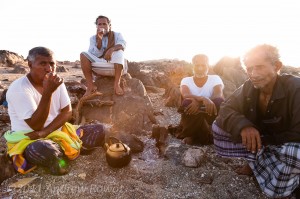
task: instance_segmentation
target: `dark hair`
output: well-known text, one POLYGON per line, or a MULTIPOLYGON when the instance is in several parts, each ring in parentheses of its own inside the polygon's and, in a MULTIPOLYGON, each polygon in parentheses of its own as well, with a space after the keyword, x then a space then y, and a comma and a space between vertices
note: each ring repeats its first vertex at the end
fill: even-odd
POLYGON ((49 49, 45 47, 36 47, 34 48, 33 48, 30 50, 28 55, 27 58, 28 61, 34 62, 38 54, 39 55, 48 57, 53 56, 54 52, 49 49))
POLYGON ((97 20, 101 18, 105 18, 110 26, 111 22, 109 18, 105 16, 101 15, 99 15, 96 19, 95 23, 97 26, 97 20))

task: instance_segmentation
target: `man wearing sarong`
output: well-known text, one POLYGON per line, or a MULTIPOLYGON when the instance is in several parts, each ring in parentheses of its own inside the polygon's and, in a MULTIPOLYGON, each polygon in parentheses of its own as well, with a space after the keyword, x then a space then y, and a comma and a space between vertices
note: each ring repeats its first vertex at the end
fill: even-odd
POLYGON ((278 75, 282 65, 277 47, 265 44, 255 47, 245 54, 243 61, 249 79, 228 98, 221 106, 220 111, 212 127, 213 129, 215 149, 218 154, 225 157, 240 157, 248 159, 248 164, 236 171, 240 174, 254 174, 259 185, 263 192, 269 197, 274 198, 278 198, 290 196, 293 192, 297 193, 296 189, 299 185, 300 163, 300 78, 290 75, 278 75))
POLYGON ((56 62, 52 51, 44 47, 35 47, 29 51, 29 54, 27 59, 30 72, 26 75, 14 81, 9 87, 7 93, 8 111, 11 122, 11 130, 6 132, 4 136, 7 142, 9 156, 12 157, 14 168, 19 172, 24 174, 32 170, 38 165, 48 168, 51 174, 58 175, 64 174, 68 172, 68 159, 75 159, 79 154, 81 150, 90 150, 103 144, 104 138, 104 132, 103 125, 94 125, 79 127, 73 126, 68 122, 72 114, 72 109, 69 96, 62 78, 56 74, 56 62))
POLYGON ((181 120, 175 136, 178 138, 183 139, 183 142, 187 144, 212 144, 212 137, 211 130, 210 126, 214 120, 217 114, 220 104, 224 101, 223 92, 224 85, 221 79, 218 75, 208 75, 209 65, 209 61, 207 56, 203 54, 199 54, 194 56, 192 60, 193 66, 194 76, 188 77, 183 78, 181 82, 180 89, 183 100, 182 104, 179 108, 179 112, 181 113, 181 120))
POLYGON ((93 79, 93 74, 97 75, 110 76, 115 76, 114 87, 114 91, 116 95, 123 95, 124 91, 120 85, 121 76, 127 73, 127 62, 124 57, 124 52, 126 45, 126 43, 121 33, 115 32, 111 30, 111 22, 109 18, 101 15, 97 17, 95 24, 97 28, 96 34, 90 38, 90 43, 88 51, 80 54, 81 67, 84 75, 86 79, 86 83, 87 89, 85 95, 89 95, 98 89, 96 86, 93 79))

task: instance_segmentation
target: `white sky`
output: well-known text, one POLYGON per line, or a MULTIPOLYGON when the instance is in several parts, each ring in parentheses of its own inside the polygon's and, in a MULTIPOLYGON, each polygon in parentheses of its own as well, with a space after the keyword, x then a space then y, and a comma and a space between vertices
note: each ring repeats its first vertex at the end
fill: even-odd
POLYGON ((106 15, 111 18, 113 30, 121 32, 127 42, 126 54, 129 61, 138 61, 167 58, 171 59, 176 58, 190 62, 193 55, 203 52, 209 56, 212 64, 224 56, 239 56, 246 50, 258 44, 267 43, 277 46, 281 52, 283 64, 300 67, 300 7, 296 0, 168 0, 88 0, 84 1, 66 0, 7 0, 0 3, 0 49, 15 52, 26 57, 29 49, 36 46, 46 46, 54 51, 58 60, 62 61, 67 60, 72 61, 79 60, 79 53, 88 49, 90 36, 96 32, 94 21, 99 14, 106 15))

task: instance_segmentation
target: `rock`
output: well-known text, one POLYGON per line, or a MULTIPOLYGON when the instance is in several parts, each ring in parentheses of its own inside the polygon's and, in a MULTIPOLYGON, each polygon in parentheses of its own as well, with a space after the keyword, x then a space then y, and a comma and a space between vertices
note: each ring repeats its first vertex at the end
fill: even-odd
POLYGON ((83 96, 86 91, 86 86, 83 84, 77 81, 68 81, 66 82, 65 83, 66 87, 69 93, 77 94, 75 95, 79 98, 81 98, 83 96))
POLYGON ((0 66, 5 67, 13 67, 17 64, 26 65, 26 63, 23 57, 18 55, 17 53, 16 55, 16 53, 5 50, 0 50, 0 66))
POLYGON ((1 152, 0 154, 0 184, 5 180, 11 177, 16 174, 16 172, 13 167, 11 160, 7 157, 6 153, 2 154, 1 152))
POLYGON ((184 152, 182 159, 182 164, 187 167, 191 167, 195 168, 200 166, 201 162, 206 158, 205 152, 202 149, 198 148, 190 148, 184 152))
POLYGON ((82 114, 86 119, 88 121, 93 120, 97 120, 103 123, 107 123, 114 124, 114 129, 119 130, 130 133, 141 134, 144 130, 151 129, 152 124, 157 122, 155 118, 152 104, 143 84, 140 80, 133 78, 128 74, 122 77, 121 84, 125 92, 124 96, 118 96, 114 94, 114 77, 102 77, 97 79, 95 83, 97 85, 98 91, 104 94, 97 99, 103 102, 107 101, 113 102, 113 104, 108 104, 98 107, 85 105, 82 109, 82 114))
POLYGON ((168 135, 169 131, 168 131, 167 127, 164 126, 154 125, 152 127, 152 135, 151 137, 155 139, 156 143, 156 147, 159 149, 159 153, 162 154, 164 153, 167 145, 168 135))
POLYGON ((142 153, 140 154, 139 159, 143 160, 147 162, 152 162, 157 160, 158 158, 159 160, 160 154, 159 149, 156 147, 155 146, 156 141, 154 139, 148 138, 143 141, 144 143, 144 149, 142 153))
POLYGON ((290 74, 291 74, 299 77, 300 75, 300 69, 299 67, 283 66, 280 71, 280 74, 285 74, 283 73, 290 74))
POLYGON ((171 140, 165 150, 164 156, 176 165, 177 165, 181 164, 182 158, 183 153, 189 148, 188 146, 184 144, 179 140, 175 138, 171 138, 171 140))
POLYGON ((224 79, 222 80, 224 84, 224 88, 223 93, 225 98, 227 98, 238 88, 237 85, 236 85, 232 82, 226 79, 224 79))
POLYGON ((114 137, 118 139, 128 146, 131 150, 132 153, 135 153, 142 152, 144 148, 144 143, 136 136, 125 132, 117 131, 108 131, 105 136, 105 142, 108 143, 109 143, 109 137, 114 137))
POLYGON ((0 93, 0 105, 4 105, 2 104, 5 103, 6 99, 6 95, 7 89, 4 89, 6 90, 2 90, 4 91, 0 93))
POLYGON ((26 66, 21 65, 17 65, 15 67, 14 65, 14 69, 10 72, 12 73, 19 74, 25 74, 29 72, 29 68, 26 66))
POLYGON ((56 69, 56 72, 67 72, 70 70, 66 68, 66 67, 62 65, 58 65, 56 69))
POLYGON ((86 173, 82 173, 78 174, 78 177, 84 180, 86 179, 86 173))
POLYGON ((240 60, 239 58, 223 57, 217 62, 213 68, 214 72, 218 75, 220 76, 223 81, 224 85, 224 94, 225 98, 226 98, 231 95, 234 90, 233 88, 237 88, 241 85, 248 79, 247 75, 245 71, 241 65, 240 60))

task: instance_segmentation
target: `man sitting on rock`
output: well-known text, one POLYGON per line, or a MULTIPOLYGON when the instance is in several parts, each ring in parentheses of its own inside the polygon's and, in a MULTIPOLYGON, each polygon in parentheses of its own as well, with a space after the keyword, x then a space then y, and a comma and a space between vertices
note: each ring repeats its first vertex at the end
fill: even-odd
POLYGON ((104 138, 104 130, 102 125, 90 125, 77 128, 68 122, 72 114, 72 109, 69 96, 62 78, 56 74, 56 62, 52 51, 44 47, 35 47, 29 51, 28 59, 28 63, 30 70, 28 74, 14 81, 9 87, 7 92, 8 112, 11 122, 11 130, 5 133, 4 137, 7 141, 8 153, 12 158, 15 169, 19 172, 24 174, 34 169, 37 164, 49 168, 51 174, 59 175, 67 173, 67 159, 75 159, 79 154, 81 150, 88 150, 103 144, 104 138))
POLYGON ((300 78, 290 75, 278 75, 282 65, 279 56, 278 49, 274 46, 263 44, 255 47, 245 54, 243 60, 249 79, 226 100, 222 105, 218 116, 212 127, 213 131, 215 148, 218 154, 225 157, 240 157, 245 158, 250 162, 246 165, 236 171, 240 174, 245 174, 249 175, 254 174, 263 192, 270 197, 276 198, 289 196, 299 186, 300 166, 300 78))
POLYGON ((224 100, 223 93, 223 89, 224 85, 220 77, 216 75, 208 75, 209 63, 208 57, 202 53, 197 55, 192 58, 193 65, 194 76, 182 78, 180 89, 183 100, 181 107, 178 109, 181 114, 181 121, 178 129, 176 133, 176 137, 182 139, 184 143, 189 144, 195 144, 197 143, 205 145, 206 144, 212 144, 212 137, 210 127, 210 125, 213 121, 218 113, 218 109, 220 105, 224 100))
POLYGON ((85 95, 89 95, 97 90, 97 88, 93 81, 93 73, 106 76, 115 76, 114 86, 114 90, 115 94, 119 95, 123 95, 124 91, 120 85, 121 75, 126 74, 127 72, 127 65, 126 61, 124 57, 124 50, 126 46, 126 43, 121 34, 113 31, 111 31, 111 22, 109 18, 105 16, 97 16, 96 22, 97 30, 95 35, 90 38, 90 44, 88 52, 82 52, 80 55, 81 65, 83 73, 86 79, 86 83, 87 89, 85 95))

